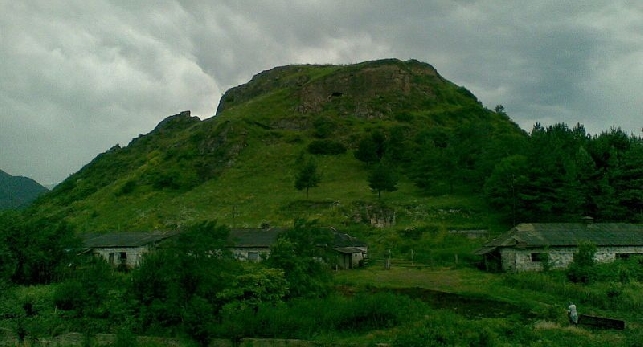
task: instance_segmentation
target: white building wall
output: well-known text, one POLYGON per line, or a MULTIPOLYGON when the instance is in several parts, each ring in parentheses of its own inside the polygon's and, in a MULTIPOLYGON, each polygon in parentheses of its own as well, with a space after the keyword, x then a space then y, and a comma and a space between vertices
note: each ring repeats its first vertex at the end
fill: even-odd
POLYGON ((142 260, 143 254, 148 252, 148 247, 139 247, 137 248, 101 248, 93 249, 93 253, 98 256, 102 257, 108 264, 115 266, 124 265, 128 268, 134 268, 139 266, 142 260), (125 253, 124 261, 120 260, 123 259, 121 255, 123 253, 125 253))
POLYGON ((270 254, 270 249, 265 247, 261 248, 236 248, 232 250, 232 252, 236 259, 244 261, 261 261, 268 258, 270 254))
MULTIPOLYGON (((533 249, 515 249, 505 248, 500 250, 502 265, 502 269, 507 272, 526 271, 543 271, 543 261, 532 261, 532 253, 548 253, 549 257, 549 264, 552 269, 562 269, 566 268, 573 262, 574 254, 578 252, 577 247, 571 247, 567 248, 533 249)), ((643 246, 633 246, 629 247, 598 247, 594 257, 595 261, 600 262, 610 262, 615 260, 618 254, 643 254, 643 246)))

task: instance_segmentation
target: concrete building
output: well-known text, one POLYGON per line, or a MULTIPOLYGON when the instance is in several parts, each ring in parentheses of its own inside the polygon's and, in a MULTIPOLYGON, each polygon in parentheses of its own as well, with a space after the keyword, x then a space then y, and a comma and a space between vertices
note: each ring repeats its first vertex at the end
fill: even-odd
POLYGON ((487 269, 511 272, 528 271, 542 271, 546 263, 551 269, 563 269, 568 267, 573 261, 579 245, 584 242, 594 244, 597 248, 594 258, 598 262, 607 262, 638 255, 643 255, 643 225, 615 223, 544 223, 540 224, 520 224, 509 231, 486 243, 476 254, 482 255, 487 269))
POLYGON ((179 233, 172 231, 168 232, 156 231, 151 232, 119 232, 99 234, 85 234, 83 237, 84 248, 96 256, 104 258, 110 265, 124 269, 131 269, 139 266, 144 254, 152 250, 162 241, 179 233))

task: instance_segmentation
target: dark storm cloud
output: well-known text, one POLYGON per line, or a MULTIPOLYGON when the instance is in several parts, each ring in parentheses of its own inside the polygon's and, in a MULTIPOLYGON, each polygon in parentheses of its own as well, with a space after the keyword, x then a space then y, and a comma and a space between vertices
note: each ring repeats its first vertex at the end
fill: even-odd
POLYGON ((150 131, 162 118, 186 109, 203 118, 214 115, 220 95, 228 88, 246 82, 259 71, 286 64, 326 63, 345 64, 383 58, 416 59, 433 64, 444 77, 471 90, 489 108, 502 103, 513 119, 528 131, 534 123, 581 122, 594 134, 615 125, 636 133, 641 127, 641 94, 643 75, 643 5, 633 1, 391 1, 387 0, 361 1, 249 1, 68 1, 64 2, 32 1, 16 2, 0 0, 4 12, 0 16, 0 121, 0 168, 13 174, 27 175, 45 183, 59 181, 116 143, 126 144, 131 138, 150 131))

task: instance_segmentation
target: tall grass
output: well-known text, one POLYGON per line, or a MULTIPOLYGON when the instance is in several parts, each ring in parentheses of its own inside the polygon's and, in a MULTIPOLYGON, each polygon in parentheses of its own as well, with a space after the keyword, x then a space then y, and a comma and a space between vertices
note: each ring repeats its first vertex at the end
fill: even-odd
POLYGON ((549 300, 552 305, 564 306, 569 301, 575 302, 584 312, 611 316, 624 319, 639 318, 636 312, 640 312, 643 307, 643 286, 640 275, 642 270, 637 260, 617 261, 613 263, 601 264, 592 266, 591 271, 593 279, 590 284, 574 283, 569 280, 565 271, 552 271, 544 273, 527 272, 514 274, 503 274, 503 283, 508 287, 528 293, 530 297, 539 296, 549 300))
POLYGON ((353 297, 334 296, 323 299, 302 299, 275 306, 269 305, 261 305, 257 311, 249 310, 243 310, 229 313, 222 318, 221 324, 217 326, 217 335, 230 338, 237 336, 249 336, 275 338, 295 338, 306 339, 323 334, 360 334, 371 330, 391 328, 418 318, 425 307, 421 303, 404 296, 385 293, 370 295, 360 295, 353 297))

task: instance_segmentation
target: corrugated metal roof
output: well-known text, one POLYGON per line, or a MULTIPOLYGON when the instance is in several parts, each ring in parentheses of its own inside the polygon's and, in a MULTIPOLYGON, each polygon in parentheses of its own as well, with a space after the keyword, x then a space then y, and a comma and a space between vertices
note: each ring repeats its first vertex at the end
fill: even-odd
POLYGON ((599 223, 595 224, 575 223, 544 223, 540 224, 520 224, 508 232, 489 242, 475 254, 482 254, 490 252, 497 248, 507 247, 530 248, 550 246, 551 247, 576 246, 582 242, 590 242, 598 246, 643 246, 643 225, 619 223, 599 223))
POLYGON ((150 232, 121 232, 98 234, 85 234, 83 237, 83 242, 86 248, 127 248, 144 246, 170 237, 179 233, 175 231, 154 231, 150 232))

